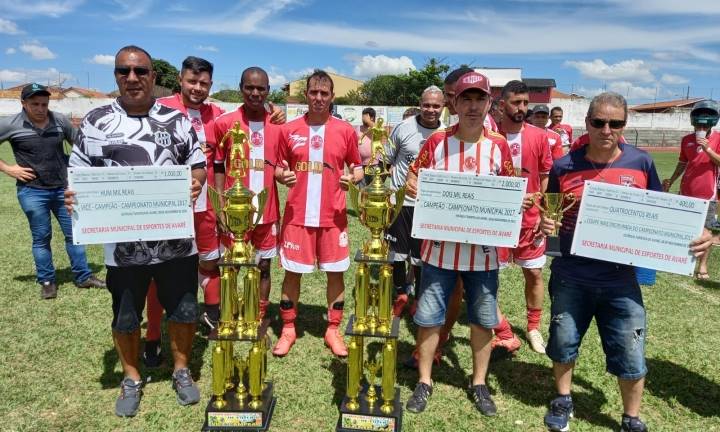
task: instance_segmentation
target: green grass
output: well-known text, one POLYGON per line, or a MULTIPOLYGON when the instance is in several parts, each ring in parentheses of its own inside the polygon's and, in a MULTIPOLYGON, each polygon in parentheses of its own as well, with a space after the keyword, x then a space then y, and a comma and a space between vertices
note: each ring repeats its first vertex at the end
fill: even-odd
MULTIPOLYGON (((61 291, 55 301, 41 301, 35 281, 28 225, 15 197, 14 181, 3 175, 0 179, 2 225, 0 231, 5 247, 0 250, 0 307, 3 315, 0 324, 0 429, 14 431, 183 431, 200 429, 211 384, 210 353, 206 339, 196 338, 191 368, 203 394, 203 403, 190 407, 179 407, 170 386, 170 369, 142 372, 149 380, 139 415, 133 419, 119 419, 112 412, 122 373, 110 338, 111 299, 106 290, 77 290, 73 285, 61 236, 56 227, 53 246, 61 291)), ((720 312, 720 273, 716 252, 711 264, 712 281, 700 284, 686 277, 660 274, 656 286, 643 288, 648 314, 647 360, 650 370, 641 413, 654 431, 720 431, 720 356, 717 351, 720 341, 716 323, 720 312)), ((500 413, 494 419, 483 418, 475 411, 465 392, 471 365, 467 321, 463 315, 441 366, 434 369, 435 391, 425 414, 404 413, 404 431, 543 431, 542 415, 554 391, 549 358, 532 353, 524 346, 515 360, 492 363, 488 380, 500 413)), ((332 431, 338 416, 337 406, 345 390, 345 362, 332 357, 323 344, 324 276, 315 274, 303 278, 298 329, 301 335, 290 356, 283 359, 268 358, 269 375, 275 382, 278 402, 272 422, 272 431, 332 431)), ((604 358, 597 331, 592 326, 584 341, 575 376, 576 419, 572 431, 618 430, 621 404, 615 379, 604 371, 604 358)), ((522 277, 516 267, 501 273, 501 306, 521 334, 525 317, 522 277)), ((399 357, 403 360, 413 349, 415 326, 403 319, 400 332, 399 357)), ((398 382, 403 402, 407 400, 416 382, 416 372, 398 367, 398 382)), ((656 154, 656 162, 662 177, 668 177, 675 165, 675 154, 656 154)), ((276 318, 282 269, 274 265, 271 315, 276 318)), ((88 256, 93 269, 104 275, 101 247, 88 247, 88 256)), ((350 227, 353 250, 366 235, 354 218, 350 227)), ((0 146, 0 159, 12 160, 9 145, 0 146)), ((346 275, 346 285, 351 288, 354 265, 346 275)), ((548 317, 547 301, 542 330, 546 333, 548 317)), ((352 311, 352 299, 348 299, 345 311, 352 311)), ((279 333, 277 322, 273 326, 273 334, 279 333)))

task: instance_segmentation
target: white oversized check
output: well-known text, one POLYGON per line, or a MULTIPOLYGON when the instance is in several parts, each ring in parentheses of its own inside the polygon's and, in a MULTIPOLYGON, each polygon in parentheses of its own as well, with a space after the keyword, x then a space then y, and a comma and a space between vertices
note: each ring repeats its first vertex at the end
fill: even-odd
POLYGON ((516 247, 519 239, 522 217, 521 209, 527 182, 526 178, 481 175, 425 169, 421 169, 418 178, 418 190, 413 219, 412 236, 423 239, 459 242, 490 246, 516 247))
POLYGON ((191 168, 187 166, 135 166, 131 167, 116 167, 68 168, 69 188, 77 194, 72 217, 73 238, 74 244, 94 244, 139 241, 164 240, 194 237, 193 210, 190 194, 191 178, 191 168))
POLYGON ((702 234, 709 202, 705 200, 683 196, 591 181, 586 180, 580 206, 578 218, 571 247, 571 254, 613 262, 692 276, 695 265, 695 259, 689 249, 690 242, 702 234))

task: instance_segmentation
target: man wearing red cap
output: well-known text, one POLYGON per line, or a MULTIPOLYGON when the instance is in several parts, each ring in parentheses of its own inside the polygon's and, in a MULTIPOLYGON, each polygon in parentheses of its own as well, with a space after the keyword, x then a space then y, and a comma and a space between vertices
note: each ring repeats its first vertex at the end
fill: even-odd
MULTIPOLYGON (((420 298, 414 320, 419 327, 417 336, 419 381, 407 404, 407 411, 418 413, 424 410, 433 388, 431 377, 433 359, 445 318, 448 301, 457 288, 456 279, 462 277, 471 331, 470 343, 473 354, 473 370, 471 394, 476 407, 481 413, 491 416, 496 414, 496 408, 485 383, 491 350, 492 328, 498 324, 497 308, 498 262, 496 247, 492 247, 447 241, 424 240, 421 249, 423 294, 420 298)), ((412 198, 416 196, 418 171, 422 168, 450 171, 511 176, 513 172, 510 150, 503 136, 484 127, 483 122, 489 109, 491 98, 490 84, 485 76, 475 72, 470 72, 460 77, 455 86, 454 106, 460 119, 457 125, 431 135, 422 148, 408 175, 407 192, 412 198)))

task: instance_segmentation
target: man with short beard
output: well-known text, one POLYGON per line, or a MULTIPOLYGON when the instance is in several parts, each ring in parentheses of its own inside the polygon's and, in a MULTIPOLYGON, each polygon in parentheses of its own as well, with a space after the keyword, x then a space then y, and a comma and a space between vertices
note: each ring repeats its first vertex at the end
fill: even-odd
MULTIPOLYGON (((188 368, 197 319, 197 279, 198 263, 197 248, 193 238, 147 242, 143 241, 105 244, 105 261, 107 268, 107 287, 112 296, 112 334, 118 357, 122 366, 124 377, 121 383, 121 392, 115 404, 115 414, 126 418, 137 414, 142 394, 142 384, 139 367, 140 323, 150 280, 156 281, 159 300, 168 315, 168 327, 174 364, 172 383, 179 405, 197 404, 200 394, 188 368)), ((112 104, 99 107, 89 112, 84 119, 70 159, 70 167, 140 166, 185 165, 192 167, 192 185, 189 195, 194 202, 199 195, 206 177, 205 167, 206 161, 191 123, 181 112, 158 103, 151 94, 156 76, 150 55, 142 48, 132 45, 121 48, 116 55, 114 74, 120 95, 112 104)), ((72 211, 76 194, 70 190, 65 190, 65 204, 68 211, 72 211)))
MULTIPOLYGON (((544 192, 547 185, 548 173, 553 164, 546 133, 540 129, 525 122, 529 104, 529 90, 523 82, 513 79, 505 85, 502 91, 499 107, 503 112, 503 121, 501 125, 501 132, 506 138, 510 147, 516 174, 527 179, 526 197, 531 196, 538 192, 544 192)), ((522 268, 525 284, 525 290, 527 325, 526 338, 535 352, 544 353, 544 341, 539 329, 541 318, 544 293, 542 269, 546 263, 544 238, 537 230, 539 219, 539 208, 532 206, 524 211, 518 246, 512 250, 504 248, 500 259, 509 262, 511 253, 512 261, 522 268)), ((503 318, 499 326, 494 329, 496 337, 493 342, 493 347, 512 353, 520 348, 520 342, 514 334, 507 319, 503 318)))
MULTIPOLYGON (((280 218, 277 185, 274 177, 275 165, 270 161, 275 159, 277 142, 280 140, 281 126, 273 123, 271 113, 267 112, 267 98, 270 90, 268 74, 261 68, 253 65, 242 72, 240 86, 244 102, 238 109, 220 116, 214 122, 215 141, 219 144, 225 135, 238 123, 247 136, 248 141, 243 150, 248 159, 247 175, 242 179, 236 179, 227 174, 232 169, 230 157, 233 140, 229 136, 222 147, 216 146, 214 158, 215 170, 215 186, 218 191, 224 190, 232 186, 235 181, 242 181, 244 186, 256 194, 265 189, 268 193, 265 209, 258 223, 250 234, 250 241, 255 249, 260 271, 260 305, 259 313, 261 321, 267 314, 271 286, 271 259, 277 255, 278 222, 280 218)), ((230 248, 234 239, 224 237, 223 242, 226 247, 230 248)))

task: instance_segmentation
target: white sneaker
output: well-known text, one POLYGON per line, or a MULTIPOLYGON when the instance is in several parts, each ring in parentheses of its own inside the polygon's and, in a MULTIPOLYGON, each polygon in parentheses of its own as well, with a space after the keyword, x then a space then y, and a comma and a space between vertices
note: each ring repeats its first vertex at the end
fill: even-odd
POLYGON ((542 335, 539 330, 535 329, 526 333, 526 338, 532 350, 538 353, 545 354, 545 343, 542 335))

